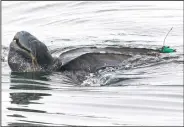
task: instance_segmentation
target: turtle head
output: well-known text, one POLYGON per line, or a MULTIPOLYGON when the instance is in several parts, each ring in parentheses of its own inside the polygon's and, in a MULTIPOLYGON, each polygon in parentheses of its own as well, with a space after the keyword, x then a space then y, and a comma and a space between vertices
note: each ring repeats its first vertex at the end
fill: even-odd
POLYGON ((12 71, 16 71, 20 72, 25 71, 36 71, 47 70, 52 66, 53 62, 54 61, 45 44, 40 41, 35 37, 28 32, 24 31, 21 31, 16 33, 10 45, 8 57, 8 63, 12 71))

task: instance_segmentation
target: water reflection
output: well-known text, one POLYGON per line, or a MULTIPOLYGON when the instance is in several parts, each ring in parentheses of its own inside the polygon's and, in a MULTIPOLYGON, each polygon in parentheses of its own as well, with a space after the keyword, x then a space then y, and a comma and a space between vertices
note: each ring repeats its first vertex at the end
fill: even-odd
POLYGON ((12 104, 27 105, 31 103, 34 104, 41 104, 37 102, 32 102, 30 101, 37 100, 38 100, 44 97, 45 96, 51 96, 51 94, 36 93, 10 93, 10 98, 12 99, 11 102, 12 104))
MULTIPOLYGON (((49 77, 50 73, 37 72, 21 73, 16 72, 12 72, 10 78, 10 88, 8 88, 12 91, 9 93, 10 97, 11 101, 10 99, 11 104, 15 104, 18 106, 14 107, 15 106, 7 107, 7 110, 16 111, 16 114, 8 115, 6 116, 17 118, 17 116, 21 116, 23 118, 27 118, 21 113, 26 112, 45 113, 47 112, 43 110, 39 110, 31 109, 32 108, 28 105, 31 104, 42 104, 37 101, 39 100, 46 96, 51 96, 52 94, 47 93, 49 92, 45 92, 45 90, 53 90, 49 87, 50 85, 50 84, 46 82, 50 81, 49 77)), ((14 125, 13 123, 9 123, 9 125, 14 125)))
POLYGON ((50 79, 49 80, 49 75, 53 73, 49 72, 23 72, 25 73, 21 72, 11 72, 11 79, 14 78, 20 78, 31 79, 38 80, 49 81, 50 79))
POLYGON ((27 123, 21 122, 23 123, 19 122, 21 123, 16 122, 14 123, 9 123, 8 126, 18 126, 16 127, 25 126, 44 126, 41 124, 35 124, 27 123))
POLYGON ((36 91, 47 90, 51 90, 48 83, 44 82, 45 81, 49 81, 49 74, 51 73, 41 72, 32 72, 24 73, 12 72, 11 74, 11 78, 10 83, 11 81, 10 88, 12 90, 25 90, 22 92, 12 92, 10 93, 11 103, 16 104, 23 105, 27 105, 34 102, 32 102, 30 101, 37 100, 38 100, 44 97, 45 96, 51 96, 51 94, 45 93, 39 93, 36 91))

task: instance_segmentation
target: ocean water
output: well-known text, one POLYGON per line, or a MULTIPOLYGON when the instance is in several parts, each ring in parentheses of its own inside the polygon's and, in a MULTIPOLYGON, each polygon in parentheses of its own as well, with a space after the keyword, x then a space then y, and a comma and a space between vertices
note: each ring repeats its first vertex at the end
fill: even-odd
POLYGON ((51 125, 55 126, 68 125, 111 125, 115 126, 122 125, 134 125, 138 126, 151 125, 183 125, 183 27, 183 1, 166 1, 162 2, 144 1, 128 1, 130 2, 122 1, 62 1, 39 1, 23 1, 2 1, 2 50, 1 54, 2 74, 1 78, 2 110, 2 125, 6 126, 9 125, 51 125), (133 60, 127 61, 120 66, 106 68, 85 76, 85 79, 78 83, 74 73, 69 76, 63 72, 41 73, 12 73, 8 65, 7 58, 10 43, 17 31, 25 30, 29 32, 45 43, 54 56, 58 57, 60 54, 73 49, 90 46, 103 47, 129 47, 148 48, 155 49, 162 46, 164 38, 172 26, 173 28, 166 40, 166 44, 177 50, 177 53, 165 54, 149 57, 136 54, 133 60))

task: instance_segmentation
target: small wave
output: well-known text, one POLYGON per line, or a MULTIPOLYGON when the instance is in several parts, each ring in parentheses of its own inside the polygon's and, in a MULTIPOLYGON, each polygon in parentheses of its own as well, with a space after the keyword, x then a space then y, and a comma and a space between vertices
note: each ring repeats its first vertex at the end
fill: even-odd
MULTIPOLYGON (((116 66, 112 67, 106 67, 98 69, 95 73, 89 75, 86 80, 85 80, 80 84, 83 86, 104 86, 108 85, 113 86, 113 85, 118 86, 127 86, 131 81, 135 81, 139 79, 140 79, 148 78, 149 77, 144 75, 146 74, 140 72, 141 73, 135 74, 137 73, 133 73, 132 76, 128 75, 122 75, 124 72, 131 71, 136 69, 140 69, 144 70, 146 68, 153 68, 164 65, 174 63, 179 64, 177 63, 182 63, 183 65, 183 61, 178 61, 179 56, 165 56, 159 57, 151 56, 139 55, 135 55, 135 56, 128 59, 124 61, 120 64, 116 66), (117 75, 119 70, 121 72, 119 73, 123 76, 118 77, 117 75), (112 75, 116 74, 115 75, 115 76, 112 75), (128 84, 127 83, 128 80, 128 84)), ((138 85, 142 85, 140 84, 138 83, 138 85)), ((149 73, 145 73, 147 74, 149 73)))

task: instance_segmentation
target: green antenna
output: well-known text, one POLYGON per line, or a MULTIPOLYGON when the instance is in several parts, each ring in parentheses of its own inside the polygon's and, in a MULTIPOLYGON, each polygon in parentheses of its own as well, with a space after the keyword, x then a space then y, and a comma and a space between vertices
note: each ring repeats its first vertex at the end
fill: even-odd
POLYGON ((174 27, 172 27, 167 34, 164 39, 163 46, 165 45, 165 41, 168 35, 172 29, 174 27))

